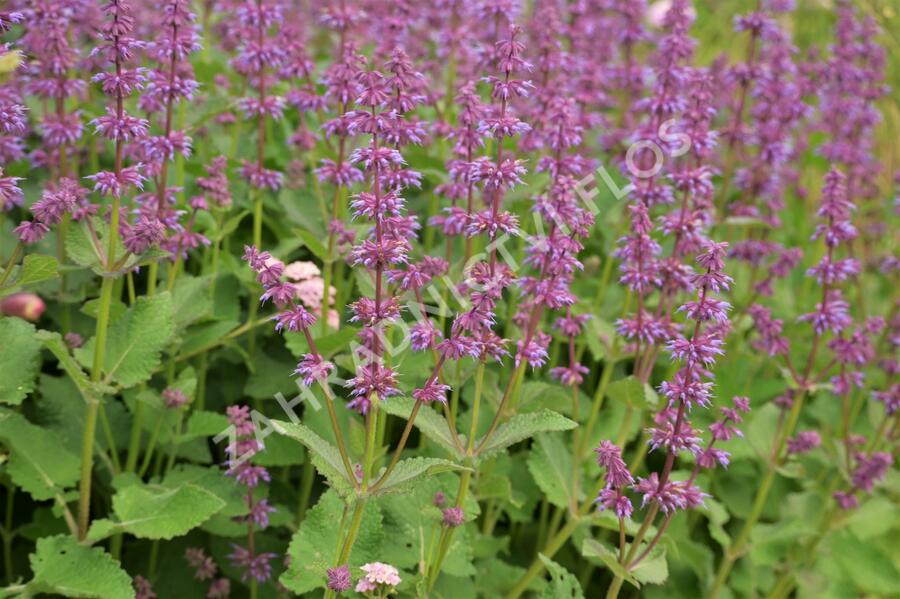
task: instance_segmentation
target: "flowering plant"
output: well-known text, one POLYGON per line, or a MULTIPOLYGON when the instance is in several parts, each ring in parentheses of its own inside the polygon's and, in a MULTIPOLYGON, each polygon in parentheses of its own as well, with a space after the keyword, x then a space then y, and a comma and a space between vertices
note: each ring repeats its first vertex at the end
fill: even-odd
POLYGON ((163 0, 10 0, 0 10, 0 473, 4 491, 2 596, 138 597, 545 597, 872 595, 900 595, 896 558, 899 381, 897 109, 896 11, 881 2, 760 0, 751 11, 735 0, 434 1, 332 0, 163 0))

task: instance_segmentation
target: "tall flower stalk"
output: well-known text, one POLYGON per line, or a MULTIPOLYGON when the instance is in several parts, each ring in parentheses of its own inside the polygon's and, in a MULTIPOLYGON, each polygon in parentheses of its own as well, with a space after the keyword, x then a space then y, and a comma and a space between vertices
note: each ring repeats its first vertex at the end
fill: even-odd
MULTIPOLYGON (((108 240, 105 253, 105 272, 102 278, 94 344, 94 352, 90 376, 93 383, 100 383, 103 375, 114 280, 121 265, 118 245, 120 235, 124 235, 123 243, 128 251, 138 254, 161 239, 161 225, 153 219, 141 219, 132 227, 121 221, 122 197, 134 188, 141 188, 144 179, 141 163, 130 166, 124 166, 124 153, 126 141, 139 140, 147 134, 148 121, 129 115, 125 109, 125 99, 144 84, 144 69, 125 67, 143 43, 131 36, 135 24, 128 5, 120 0, 112 0, 104 6, 106 21, 102 28, 103 42, 96 51, 114 70, 100 73, 93 78, 114 102, 105 115, 92 121, 97 133, 115 143, 113 171, 102 171, 89 177, 95 182, 94 190, 112 198, 108 206, 109 224, 108 240)), ((80 491, 78 521, 79 538, 83 539, 87 533, 90 517, 94 437, 98 414, 102 409, 100 397, 96 397, 87 404, 82 442, 80 491)))

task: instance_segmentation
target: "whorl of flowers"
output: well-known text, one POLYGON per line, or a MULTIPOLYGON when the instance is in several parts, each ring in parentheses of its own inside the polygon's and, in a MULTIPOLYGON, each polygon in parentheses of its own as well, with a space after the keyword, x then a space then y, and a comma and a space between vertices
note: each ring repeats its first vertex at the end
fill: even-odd
POLYGON ((71 43, 73 6, 68 2, 48 1, 34 2, 30 12, 29 27, 21 41, 28 52, 36 58, 30 69, 26 90, 49 102, 38 127, 43 139, 43 147, 32 154, 32 162, 57 169, 57 177, 67 177, 70 170, 67 150, 82 137, 83 125, 79 111, 66 112, 66 100, 82 93, 86 86, 82 79, 69 75, 80 57, 77 45, 71 43))
POLYGON ((241 174, 253 188, 276 191, 282 186, 283 173, 265 167, 265 124, 268 117, 276 121, 284 117, 285 98, 271 93, 277 74, 287 57, 279 38, 276 34, 283 20, 283 6, 276 0, 245 0, 236 10, 238 28, 235 39, 241 40, 237 55, 232 61, 233 68, 247 79, 250 88, 255 89, 256 94, 239 98, 238 105, 246 119, 255 119, 257 124, 257 144, 255 161, 245 161, 241 168, 241 174))
MULTIPOLYGON (((156 135, 149 135, 142 141, 140 153, 145 164, 147 175, 155 181, 155 190, 139 196, 142 214, 160 219, 166 226, 170 234, 176 234, 183 230, 174 206, 179 189, 168 185, 169 166, 179 155, 186 159, 191 155, 192 141, 185 131, 176 129, 174 121, 175 108, 180 102, 192 100, 199 84, 194 80, 189 58, 200 46, 194 23, 196 16, 189 11, 188 3, 184 0, 169 0, 162 8, 157 37, 147 48, 147 53, 156 65, 148 71, 146 88, 139 99, 139 106, 147 115, 159 115, 161 131, 156 135)), ((179 254, 177 246, 173 254, 179 254)))
POLYGON ((270 481, 269 472, 263 467, 252 463, 252 457, 263 449, 256 433, 256 426, 252 420, 248 406, 232 405, 227 410, 228 420, 234 432, 234 440, 227 449, 228 456, 226 473, 242 486, 246 488, 245 499, 248 514, 235 517, 236 521, 244 523, 247 528, 247 540, 246 547, 232 543, 232 553, 228 556, 234 566, 242 570, 242 580, 246 581, 252 578, 261 583, 267 581, 271 576, 271 561, 277 555, 266 552, 257 552, 255 546, 255 531, 267 528, 269 524, 269 514, 276 510, 265 498, 256 500, 253 492, 261 483, 270 481))

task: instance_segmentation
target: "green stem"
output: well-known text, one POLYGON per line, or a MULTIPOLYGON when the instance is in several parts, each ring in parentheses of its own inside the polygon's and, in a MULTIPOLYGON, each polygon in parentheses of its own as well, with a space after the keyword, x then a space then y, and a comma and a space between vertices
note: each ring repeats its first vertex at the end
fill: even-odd
POLYGON ((12 483, 7 488, 7 499, 5 512, 3 538, 4 552, 4 563, 6 583, 12 584, 14 577, 14 570, 12 558, 12 546, 14 535, 12 528, 13 523, 14 503, 16 488, 12 483))
POLYGON ((169 454, 164 473, 168 474, 173 467, 177 454, 177 447, 179 443, 179 439, 183 422, 185 409, 179 409, 169 454))
POLYGON ((146 295, 151 296, 155 294, 157 286, 159 264, 159 260, 155 260, 148 266, 147 282, 146 295))
POLYGON ((298 523, 302 522, 309 505, 311 493, 315 476, 315 470, 310 459, 307 459, 304 464, 301 476, 301 480, 297 513, 297 519, 298 523))
POLYGON ((773 483, 776 472, 787 440, 792 434, 797 424, 806 394, 806 391, 799 393, 793 404, 785 427, 776 444, 775 450, 770 458, 766 473, 757 491, 749 517, 744 523, 737 537, 723 553, 723 558, 710 591, 707 595, 708 599, 715 599, 724 588, 734 564, 740 557, 755 525, 760 518, 773 483))
MULTIPOLYGON (((551 559, 555 554, 568 540, 575 531, 580 523, 580 519, 576 517, 572 517, 567 522, 547 543, 541 553, 551 559)), ((543 560, 535 559, 522 577, 517 582, 511 591, 506 595, 506 599, 516 599, 522 595, 527 589, 533 579, 544 570, 543 560)))
POLYGON ((365 499, 358 499, 355 506, 350 525, 346 536, 344 540, 340 554, 335 565, 338 566, 344 564, 348 561, 350 554, 361 524, 365 506, 365 499))
POLYGON ((615 599, 618 595, 624 581, 624 579, 620 576, 615 576, 608 590, 606 595, 606 599, 615 599))
POLYGON ((478 423, 484 376, 486 365, 482 359, 477 368, 475 376, 475 386, 470 426, 469 437, 467 443, 467 454, 471 455, 474 449, 478 423))
POLYGON ((0 287, 2 287, 10 276, 11 272, 23 250, 24 245, 20 241, 16 246, 10 258, 5 265, 3 273, 0 276, 0 287))
POLYGON ((148 443, 144 458, 138 473, 140 477, 144 476, 149 468, 159 436, 164 418, 164 414, 158 418, 148 443))
MULTIPOLYGON (((86 406, 85 421, 81 450, 81 470, 79 492, 79 508, 78 525, 79 539, 84 539, 89 526, 94 440, 100 400, 92 395, 86 406)), ((101 287, 91 378, 92 382, 99 383, 102 378, 114 280, 110 277, 103 277, 101 287)), ((118 227, 118 198, 113 203, 110 248, 110 256, 114 255, 115 238, 118 227)))
POLYGON ((593 430, 596 424, 602 406, 605 399, 607 389, 610 382, 616 364, 615 360, 610 359, 605 362, 594 396, 591 410, 582 439, 582 445, 584 446, 579 448, 578 455, 582 454, 585 446, 591 442, 593 430))
MULTIPOLYGON (((439 547, 436 559, 430 566, 427 582, 427 588, 429 593, 432 591, 439 575, 442 565, 451 546, 453 535, 456 529, 444 526, 442 530, 439 542, 439 547)), ((464 470, 461 476, 455 506, 460 508, 464 505, 470 485, 472 470, 464 470)))

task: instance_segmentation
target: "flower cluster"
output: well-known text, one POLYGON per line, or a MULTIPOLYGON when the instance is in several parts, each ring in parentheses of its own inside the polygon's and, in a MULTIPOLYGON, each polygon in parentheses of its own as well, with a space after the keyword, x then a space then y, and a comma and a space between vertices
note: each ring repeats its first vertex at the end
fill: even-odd
POLYGON ((253 456, 264 448, 258 439, 256 426, 251 417, 249 407, 234 405, 227 409, 229 422, 234 431, 235 441, 228 446, 227 474, 239 484, 246 488, 245 499, 247 514, 234 519, 247 525, 247 546, 232 544, 232 553, 228 556, 234 566, 242 570, 242 579, 246 581, 252 578, 259 582, 265 582, 271 578, 271 561, 277 555, 267 552, 257 552, 255 546, 255 531, 267 528, 269 524, 269 515, 276 510, 265 498, 257 499, 253 491, 262 483, 270 481, 270 475, 264 467, 252 463, 253 456))

